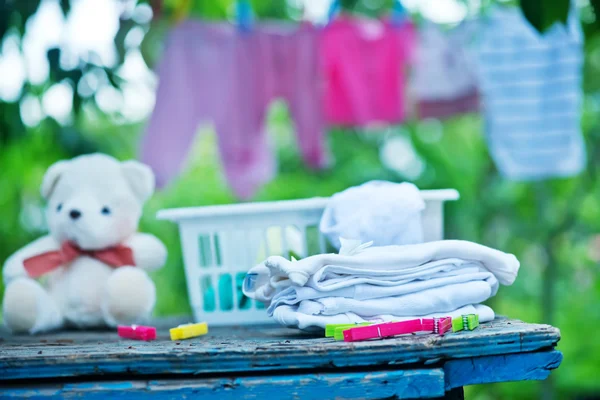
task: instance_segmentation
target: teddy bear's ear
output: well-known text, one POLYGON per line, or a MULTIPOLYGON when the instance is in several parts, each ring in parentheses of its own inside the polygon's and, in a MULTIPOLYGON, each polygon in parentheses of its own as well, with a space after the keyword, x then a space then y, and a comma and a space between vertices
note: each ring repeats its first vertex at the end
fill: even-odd
POLYGON ((44 176, 41 187, 41 194, 44 199, 48 200, 60 178, 66 169, 68 165, 68 161, 59 161, 49 167, 44 176))
POLYGON ((150 198, 154 191, 155 185, 155 177, 149 166, 136 161, 131 160, 120 163, 124 175, 133 191, 140 201, 144 202, 150 198))

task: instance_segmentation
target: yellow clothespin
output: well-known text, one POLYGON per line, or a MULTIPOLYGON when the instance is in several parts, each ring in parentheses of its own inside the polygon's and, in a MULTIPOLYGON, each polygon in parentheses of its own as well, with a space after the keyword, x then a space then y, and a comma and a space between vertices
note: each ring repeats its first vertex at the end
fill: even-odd
POLYGON ((170 329, 170 336, 172 341, 192 338, 204 335, 208 333, 208 326, 206 322, 200 322, 202 323, 188 324, 184 324, 174 328, 170 329))

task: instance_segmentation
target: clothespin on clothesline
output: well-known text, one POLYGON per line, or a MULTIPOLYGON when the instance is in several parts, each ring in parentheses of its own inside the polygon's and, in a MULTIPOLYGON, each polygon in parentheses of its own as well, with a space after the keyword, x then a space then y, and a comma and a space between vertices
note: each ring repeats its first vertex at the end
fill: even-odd
MULTIPOLYGON (((235 7, 235 14, 236 23, 241 30, 246 32, 251 30, 253 22, 253 13, 251 4, 249 0, 236 0, 235 7)), ((175 25, 187 17, 190 13, 192 4, 192 0, 176 0, 170 2, 174 3, 173 8, 173 13, 171 19, 175 25)), ((161 0, 154 0, 154 4, 157 10, 160 10, 161 0)))
POLYGON ((399 25, 403 23, 405 21, 406 17, 406 11, 400 0, 396 0, 393 5, 391 17, 392 23, 395 25, 399 25))
POLYGON ((240 30, 244 32, 248 32, 251 30, 253 23, 253 13, 251 4, 249 0, 236 0, 236 22, 240 30))
POLYGON ((330 5, 329 10, 328 8, 327 21, 328 23, 331 22, 336 15, 340 7, 340 3, 339 0, 333 0, 330 5))
MULTIPOLYGON (((392 23, 395 25, 400 25, 406 18, 406 11, 400 0, 394 0, 391 16, 392 23)), ((327 19, 328 23, 332 21, 335 17, 341 8, 341 4, 340 0, 333 0, 328 11, 327 19)))

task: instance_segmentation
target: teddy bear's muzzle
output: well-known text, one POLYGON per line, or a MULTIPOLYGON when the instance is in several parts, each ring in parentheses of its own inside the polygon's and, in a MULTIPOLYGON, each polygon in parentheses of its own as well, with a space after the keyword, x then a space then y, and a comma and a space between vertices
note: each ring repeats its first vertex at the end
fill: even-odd
POLYGON ((81 217, 82 214, 81 211, 80 211, 76 209, 72 209, 69 213, 70 218, 74 220, 76 220, 81 217))

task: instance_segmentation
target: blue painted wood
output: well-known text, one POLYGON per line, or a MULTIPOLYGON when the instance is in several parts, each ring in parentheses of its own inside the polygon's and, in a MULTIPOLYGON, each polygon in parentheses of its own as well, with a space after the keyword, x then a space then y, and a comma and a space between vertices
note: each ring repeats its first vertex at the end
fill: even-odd
POLYGON ((253 399, 304 400, 317 399, 380 399, 384 398, 407 399, 440 397, 444 395, 444 373, 441 368, 401 371, 382 371, 362 373, 343 373, 311 374, 234 378, 223 378, 198 380, 105 382, 70 384, 45 386, 29 384, 0 389, 0 398, 5 399, 60 399, 85 398, 86 400, 123 399, 131 400, 156 398, 196 398, 204 400, 220 400, 248 398, 253 399))
POLYGON ((306 374, 275 376, 260 376, 236 378, 185 379, 94 382, 67 384, 39 384, 29 381, 12 384, 0 384, 0 399, 35 398, 77 398, 96 399, 113 398, 117 399, 177 398, 200 396, 204 399, 266 398, 287 399, 312 399, 317 394, 319 399, 336 398, 353 399, 376 398, 393 398, 400 399, 441 397, 446 392, 468 385, 497 382, 546 379, 552 370, 560 365, 563 355, 556 349, 540 352, 470 358, 447 361, 442 368, 356 372, 306 374))
POLYGON ((448 334, 443 337, 428 335, 407 336, 383 340, 353 343, 337 342, 329 338, 313 336, 294 330, 271 326, 212 328, 207 336, 186 341, 171 342, 168 337, 168 325, 159 329, 159 340, 149 343, 118 339, 115 332, 63 332, 38 336, 11 336, 5 333, 0 335, 0 380, 66 377, 77 376, 116 376, 122 374, 148 375, 203 374, 268 371, 321 370, 333 370, 346 367, 360 367, 373 370, 383 367, 420 363, 428 365, 451 359, 530 352, 553 347, 560 338, 559 329, 546 325, 532 324, 500 318, 490 323, 482 324, 478 330, 448 334))
POLYGON ((552 370, 558 368, 563 358, 561 351, 551 350, 550 351, 505 355, 450 360, 444 364, 446 390, 469 385, 501 382, 531 380, 543 380, 547 378, 552 370))

